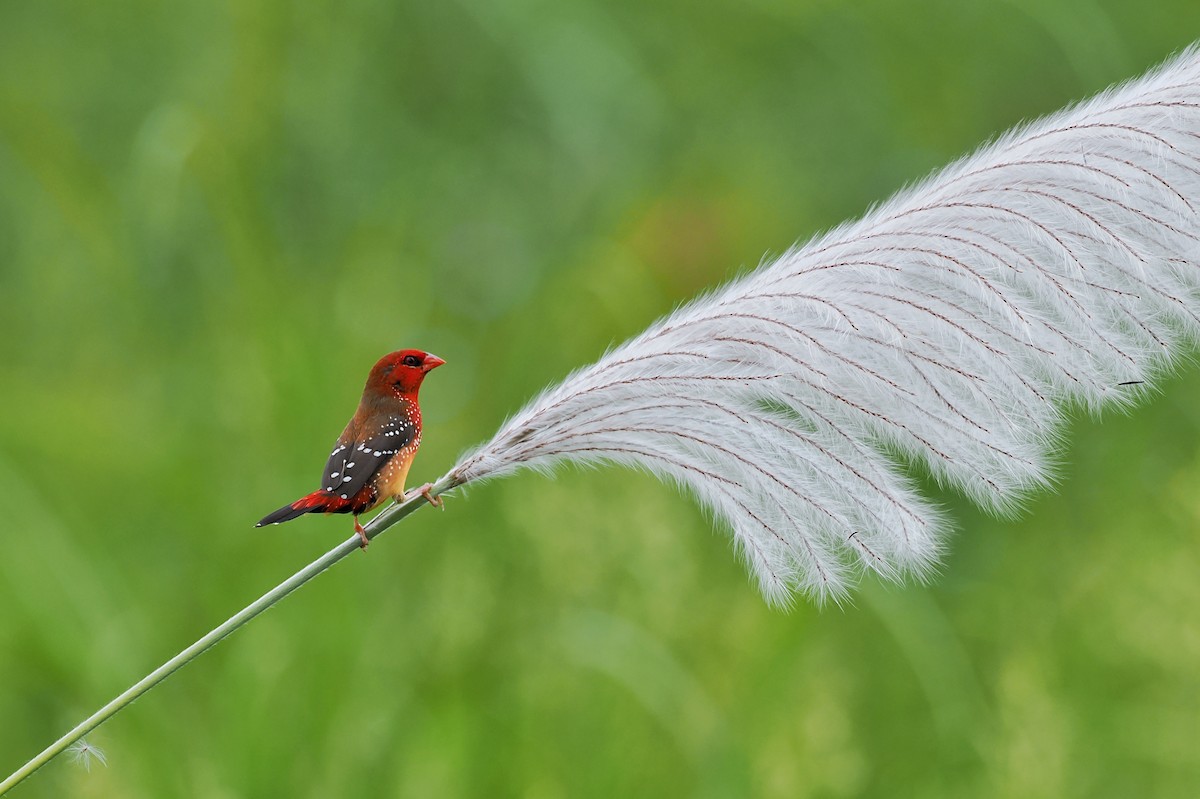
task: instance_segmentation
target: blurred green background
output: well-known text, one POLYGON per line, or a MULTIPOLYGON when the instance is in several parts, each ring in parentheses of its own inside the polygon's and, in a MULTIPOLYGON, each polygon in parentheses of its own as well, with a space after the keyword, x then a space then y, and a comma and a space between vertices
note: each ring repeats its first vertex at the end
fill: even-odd
MULTIPOLYGON (((376 357, 400 346, 424 347, 449 360, 422 393, 428 433, 412 479, 434 479, 532 395, 701 290, 851 215, 1009 127, 1144 71, 1200 32, 1195 0, 1016 0, 1012 2, 573 0, 566 2, 48 2, 0 4, 0 772, 7 773, 147 671, 352 531, 342 516, 254 531, 255 519, 310 488, 376 357)), ((673 488, 617 469, 507 478, 417 515, 203 657, 90 737, 109 754, 107 769, 55 761, 12 795, 24 797, 1107 797, 1200 795, 1200 375, 1189 369, 1133 414, 1073 423, 1056 496, 1036 496, 1018 521, 986 519, 953 495, 940 495, 958 525, 942 574, 929 586, 864 585, 848 606, 774 612, 758 597, 721 532, 673 488)))

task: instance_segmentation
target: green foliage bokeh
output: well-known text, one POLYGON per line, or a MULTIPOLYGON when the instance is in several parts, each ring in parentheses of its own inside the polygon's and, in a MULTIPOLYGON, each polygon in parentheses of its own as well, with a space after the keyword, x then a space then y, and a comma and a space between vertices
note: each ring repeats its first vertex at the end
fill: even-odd
MULTIPOLYGON (((117 692, 350 532, 348 518, 310 518, 260 531, 250 525, 264 513, 310 489, 374 359, 390 349, 417 345, 447 358, 422 395, 428 433, 412 479, 434 479, 534 393, 695 294, 852 215, 1007 128, 1142 72, 1200 32, 1195 0, 1013 0, 1009 2, 570 0, 563 2, 46 2, 0 5, 0 771, 8 773, 117 692)), ((756 595, 720 530, 672 488, 616 469, 519 476, 473 489, 440 514, 424 510, 202 658, 91 736, 109 754, 108 768, 56 761, 19 789, 20 797, 1014 797, 1195 797, 1200 790, 1199 377, 1189 369, 1134 413, 1072 424, 1055 496, 1036 496, 1018 521, 985 518, 951 494, 942 497, 957 525, 943 572, 930 586, 885 586, 869 579, 847 607, 773 612, 756 595)))

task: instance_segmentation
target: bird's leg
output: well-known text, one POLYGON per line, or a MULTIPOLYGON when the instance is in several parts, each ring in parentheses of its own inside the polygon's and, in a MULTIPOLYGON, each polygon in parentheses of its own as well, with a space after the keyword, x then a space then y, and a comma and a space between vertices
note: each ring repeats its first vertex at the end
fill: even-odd
POLYGON ((433 507, 444 508, 444 502, 440 497, 434 496, 431 492, 433 485, 432 483, 426 483, 418 488, 405 492, 404 497, 405 502, 415 496, 423 496, 433 507))
POLYGON ((434 496, 431 492, 432 484, 430 483, 425 483, 419 490, 419 492, 431 505, 440 509, 444 509, 444 501, 439 497, 434 496))
POLYGON ((354 517, 354 528, 361 540, 360 548, 364 550, 366 549, 369 543, 369 539, 367 538, 365 529, 358 521, 357 514, 354 517))

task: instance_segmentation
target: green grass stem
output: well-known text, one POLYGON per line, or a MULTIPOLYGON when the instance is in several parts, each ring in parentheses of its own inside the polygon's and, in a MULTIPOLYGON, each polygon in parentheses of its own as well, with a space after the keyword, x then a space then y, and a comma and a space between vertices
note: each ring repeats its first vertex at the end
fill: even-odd
MULTIPOLYGON (((82 738, 220 641, 342 559, 360 549, 360 541, 357 535, 353 535, 269 591, 138 681, 23 765, 0 784, 0 796, 6 793, 82 738)), ((366 535, 371 540, 428 502, 424 496, 418 495, 400 504, 391 506, 365 525, 366 535)), ((435 497, 457 485, 449 474, 434 484, 430 493, 435 497)))

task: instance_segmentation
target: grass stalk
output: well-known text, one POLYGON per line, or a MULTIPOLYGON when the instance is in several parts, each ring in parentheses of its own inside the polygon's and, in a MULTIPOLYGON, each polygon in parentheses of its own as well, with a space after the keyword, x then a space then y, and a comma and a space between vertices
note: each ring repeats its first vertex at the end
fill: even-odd
MULTIPOLYGON (((353 535, 269 591, 138 681, 23 765, 0 784, 0 795, 5 794, 65 750, 207 650, 322 572, 360 548, 358 535, 353 535)), ((366 535, 371 540, 428 502, 424 496, 418 495, 402 503, 391 506, 365 525, 366 535)), ((430 493, 435 497, 453 488, 457 483, 450 474, 433 485, 430 493)))

